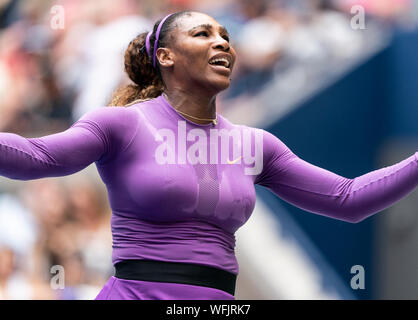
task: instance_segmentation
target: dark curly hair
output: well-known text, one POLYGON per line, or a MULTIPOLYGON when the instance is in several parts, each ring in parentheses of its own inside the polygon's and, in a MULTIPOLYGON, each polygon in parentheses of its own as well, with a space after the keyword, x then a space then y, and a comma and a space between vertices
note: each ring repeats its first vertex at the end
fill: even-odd
MULTIPOLYGON (((145 43, 148 32, 143 32, 135 37, 129 44, 124 55, 124 61, 125 71, 129 77, 134 83, 117 89, 113 94, 108 106, 126 106, 131 104, 135 101, 145 100, 155 98, 162 94, 164 86, 157 58, 156 68, 153 67, 152 62, 145 49, 145 43)), ((168 47, 170 42, 173 40, 170 36, 170 32, 177 27, 176 20, 185 15, 191 15, 191 11, 182 11, 173 14, 165 21, 161 29, 157 47, 168 47)), ((153 52, 157 28, 162 19, 161 19, 154 24, 153 31, 150 37, 150 52, 153 52)))

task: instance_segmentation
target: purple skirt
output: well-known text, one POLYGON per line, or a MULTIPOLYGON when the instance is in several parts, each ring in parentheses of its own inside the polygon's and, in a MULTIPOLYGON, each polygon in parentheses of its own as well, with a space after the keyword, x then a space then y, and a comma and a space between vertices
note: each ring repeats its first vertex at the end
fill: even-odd
POLYGON ((218 289, 194 285, 173 283, 155 282, 120 279, 112 276, 107 282, 96 298, 96 300, 235 300, 234 296, 228 293, 218 289))

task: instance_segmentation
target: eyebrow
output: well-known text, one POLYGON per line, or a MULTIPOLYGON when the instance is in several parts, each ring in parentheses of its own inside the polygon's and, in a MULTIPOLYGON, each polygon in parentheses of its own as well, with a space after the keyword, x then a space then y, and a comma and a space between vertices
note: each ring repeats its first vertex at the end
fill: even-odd
MULTIPOLYGON (((196 26, 189 30, 189 34, 190 33, 199 28, 203 28, 211 30, 213 29, 213 26, 210 24, 202 24, 197 26, 196 26)), ((224 33, 228 35, 229 37, 229 34, 227 30, 223 25, 219 26, 219 30, 224 33)))

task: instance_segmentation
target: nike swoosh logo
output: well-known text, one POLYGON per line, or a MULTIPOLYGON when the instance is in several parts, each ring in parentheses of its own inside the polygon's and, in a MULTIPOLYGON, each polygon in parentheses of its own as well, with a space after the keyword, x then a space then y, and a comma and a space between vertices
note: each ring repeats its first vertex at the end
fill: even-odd
POLYGON ((238 162, 242 157, 241 155, 240 157, 232 161, 231 162, 228 158, 227 161, 227 163, 231 165, 232 164, 234 164, 238 162))

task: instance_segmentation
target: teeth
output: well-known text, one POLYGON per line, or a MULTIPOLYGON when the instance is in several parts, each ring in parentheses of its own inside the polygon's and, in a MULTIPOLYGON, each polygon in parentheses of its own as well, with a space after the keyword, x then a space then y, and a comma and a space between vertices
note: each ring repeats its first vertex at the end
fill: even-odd
POLYGON ((212 60, 208 63, 213 64, 217 62, 223 62, 225 67, 229 68, 230 63, 229 62, 227 59, 223 58, 217 58, 212 60))

